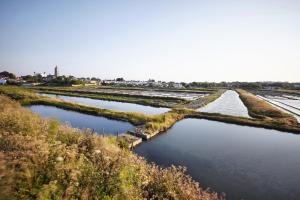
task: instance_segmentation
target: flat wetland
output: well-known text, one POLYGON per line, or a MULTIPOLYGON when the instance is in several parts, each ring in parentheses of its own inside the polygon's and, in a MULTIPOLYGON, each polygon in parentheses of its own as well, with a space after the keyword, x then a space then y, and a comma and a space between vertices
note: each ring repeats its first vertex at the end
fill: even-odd
MULTIPOLYGON (((141 93, 128 94, 127 91, 142 92, 138 89, 127 90, 123 89, 115 90, 114 96, 97 96, 95 91, 100 89, 64 88, 45 87, 28 90, 23 88, 10 87, 0 87, 0 93, 7 95, 27 106, 32 110, 46 117, 55 118, 63 122, 68 122, 73 126, 79 128, 89 128, 100 134, 115 134, 135 129, 135 125, 141 125, 146 134, 153 136, 158 135, 144 142, 135 148, 134 152, 150 161, 163 166, 182 165, 187 167, 187 172, 205 188, 211 188, 219 193, 223 192, 227 194, 228 199, 298 199, 300 192, 299 188, 300 182, 300 158, 298 154, 300 147, 299 135, 290 133, 300 133, 300 126, 294 116, 281 110, 264 100, 257 97, 255 93, 239 89, 235 91, 231 90, 220 90, 203 93, 199 91, 197 99, 189 100, 168 96, 149 96, 146 101, 141 93), (48 94, 37 95, 36 91, 48 94), (160 108, 161 104, 170 108, 160 108), (119 91, 125 92, 118 96, 119 91)), ((273 98, 282 104, 298 110, 298 104, 293 102, 298 102, 297 95, 285 94, 273 98)), ((154 92, 167 94, 169 91, 155 91, 154 92)), ((184 91, 185 95, 189 95, 189 91, 184 91)), ((103 90, 114 90, 112 87, 103 90)))
POLYGON ((194 100, 198 98, 202 97, 210 93, 212 91, 206 90, 201 91, 197 90, 183 90, 159 89, 161 90, 155 89, 146 89, 148 90, 143 89, 139 89, 121 88, 109 88, 111 87, 105 88, 101 87, 99 88, 90 88, 86 89, 82 88, 75 89, 73 90, 80 91, 86 91, 99 93, 116 94, 120 95, 120 94, 136 96, 156 97, 169 98, 175 98, 189 100, 194 100))
POLYGON ((50 94, 40 93, 41 95, 46 96, 53 98, 58 98, 63 100, 77 103, 96 107, 101 108, 112 110, 127 112, 139 112, 151 115, 164 113, 170 110, 169 108, 155 107, 130 103, 112 101, 108 101, 97 99, 95 99, 80 97, 71 96, 61 95, 50 94))

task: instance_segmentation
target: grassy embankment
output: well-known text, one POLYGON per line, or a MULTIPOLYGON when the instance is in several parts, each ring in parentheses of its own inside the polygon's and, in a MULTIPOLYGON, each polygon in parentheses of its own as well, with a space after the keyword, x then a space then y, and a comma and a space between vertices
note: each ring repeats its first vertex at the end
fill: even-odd
POLYGON ((44 119, 24 108, 17 103, 4 96, 0 96, 0 187, 0 199, 125 199, 218 199, 217 194, 204 190, 188 176, 184 174, 184 169, 172 167, 163 169, 153 164, 149 164, 143 159, 138 157, 128 150, 118 147, 115 137, 100 136, 93 134, 87 130, 74 129, 66 125, 60 125, 57 121, 44 119))
POLYGON ((275 120, 279 122, 290 124, 294 124, 297 123, 296 119, 291 115, 282 111, 271 105, 265 101, 248 92, 240 89, 236 91, 239 93, 241 99, 246 106, 247 106, 250 117, 259 118, 266 120, 275 120))
POLYGON ((220 97, 226 90, 222 89, 218 90, 214 92, 209 95, 205 96, 191 102, 186 104, 185 107, 191 109, 196 109, 204 106, 220 97))
POLYGON ((173 110, 164 114, 158 115, 150 121, 148 121, 145 125, 145 132, 152 136, 153 136, 161 132, 163 132, 167 130, 173 126, 176 122, 184 118, 187 118, 188 116, 196 112, 194 110, 182 109, 173 109, 173 110))
POLYGON ((104 109, 88 106, 78 104, 65 101, 59 99, 51 98, 35 94, 33 91, 30 91, 23 88, 18 87, 4 86, 0 86, 0 93, 8 96, 13 99, 17 100, 23 105, 49 105, 64 109, 70 110, 93 115, 98 116, 103 116, 109 118, 125 121, 127 121, 135 125, 145 125, 145 132, 151 136, 168 129, 179 120, 183 118, 188 114, 194 111, 186 110, 174 109, 169 112, 158 115, 147 115, 142 113, 130 112, 122 112, 104 109))
POLYGON ((277 130, 291 133, 300 134, 300 124, 296 124, 278 123, 275 119, 271 120, 266 120, 254 118, 248 118, 231 116, 214 113, 205 113, 200 112, 196 113, 192 113, 186 117, 191 118, 205 119, 233 124, 237 124, 238 125, 256 127, 263 128, 277 130))
MULTIPOLYGON (((21 102, 23 105, 38 104, 55 106, 61 108, 99 116, 126 121, 136 125, 145 125, 145 132, 151 136, 153 136, 170 128, 178 121, 182 119, 191 117, 196 118, 213 120, 223 122, 250 126, 261 127, 289 132, 300 133, 300 125, 296 123, 294 118, 284 113, 282 118, 266 117, 262 115, 252 115, 253 119, 229 116, 212 113, 201 113, 194 110, 186 109, 173 109, 169 112, 158 115, 147 115, 140 113, 126 112, 122 112, 103 109, 67 102, 57 99, 40 96, 31 91, 19 87, 1 86, 0 89, 0 93, 7 95, 21 102)), ((219 91, 218 93, 214 93, 206 97, 208 103, 219 97, 224 91, 219 91)), ((259 100, 254 96, 252 102, 259 100)), ((262 107, 260 107, 257 112, 261 112, 262 107)), ((250 113, 250 107, 245 103, 248 108, 250 113)), ((267 104, 264 109, 268 108, 269 105, 267 104)), ((264 103, 266 102, 260 101, 257 103, 264 103)), ((241 89, 237 92, 241 93, 241 89)), ((242 94, 246 94, 249 92, 245 92, 242 94)))
MULTIPOLYGON (((258 98, 254 95, 242 89, 237 90, 241 99, 245 105, 248 109, 249 115, 254 118, 248 118, 231 116, 214 113, 209 113, 197 112, 191 113, 185 117, 205 119, 240 125, 259 127, 278 130, 281 131, 290 132, 300 134, 300 125, 294 117, 270 105, 264 101, 258 98)), ((225 91, 223 90, 206 97, 212 101, 218 98, 225 91)))
MULTIPOLYGON (((244 125, 248 126, 259 127, 278 130, 288 132, 296 133, 300 134, 300 125, 294 117, 279 110, 270 105, 264 101, 258 98, 250 93, 243 90, 236 90, 239 94, 241 99, 248 109, 249 115, 254 118, 248 118, 231 116, 214 113, 208 113, 198 112, 190 113, 184 117, 194 118, 205 119, 240 125, 244 125)), ((223 92, 219 91, 219 92, 207 97, 212 101, 219 97, 223 92)))
POLYGON ((62 99, 51 98, 44 96, 38 95, 31 91, 18 87, 4 86, 0 86, 0 93, 8 96, 15 100, 17 100, 23 105, 49 105, 68 110, 76 111, 97 116, 102 116, 108 118, 116 119, 118 120, 127 121, 135 125, 140 125, 150 120, 154 116, 149 116, 142 113, 130 112, 122 112, 105 109, 98 108, 79 104, 74 103, 61 100, 62 99))
POLYGON ((126 102, 130 103, 134 103, 143 105, 147 105, 157 107, 165 107, 172 108, 186 103, 187 101, 183 99, 171 97, 155 97, 151 96, 137 95, 117 93, 99 91, 98 92, 96 88, 88 88, 84 87, 80 88, 64 87, 32 87, 30 88, 36 91, 51 94, 58 94, 70 96, 85 97, 89 98, 105 100, 110 101, 126 102))
POLYGON ((248 109, 249 114, 251 117, 260 119, 264 122, 271 124, 275 126, 285 126, 298 127, 299 125, 296 119, 291 115, 282 111, 271 105, 247 91, 240 89, 236 91, 239 93, 241 99, 248 109))
MULTIPOLYGON (((169 106, 166 107, 170 107, 175 106, 179 108, 174 108, 169 112, 158 115, 152 116, 146 115, 142 115, 134 116, 132 121, 132 115, 127 117, 127 116, 122 115, 120 119, 117 115, 108 115, 115 119, 119 119, 123 120, 128 121, 137 125, 145 124, 145 132, 151 136, 153 136, 159 133, 167 130, 171 127, 178 121, 189 116, 189 115, 194 113, 196 111, 190 110, 189 106, 185 106, 187 105, 182 102, 187 102, 189 101, 180 100, 180 103, 176 102, 174 106, 174 99, 172 98, 164 97, 163 99, 164 103, 160 103, 160 105, 164 104, 169 106), (172 106, 165 100, 172 100, 172 106)), ((105 95, 87 91, 78 91, 78 88, 41 87, 38 87, 38 91, 42 91, 48 93, 54 94, 58 94, 81 97, 93 98, 98 99, 102 99, 105 95)), ((213 101, 219 97, 223 94, 225 90, 221 89, 196 101, 196 106, 200 107, 209 103, 213 101)), ((90 112, 85 109, 78 109, 74 111, 78 111, 85 112, 90 114, 94 114, 96 112, 90 112)), ((139 101, 140 97, 144 98, 144 96, 139 96, 134 98, 134 102, 139 101)), ((114 102, 119 95, 115 95, 112 99, 109 96, 109 100, 114 100, 114 102)), ((64 105, 59 108, 68 108, 64 102, 64 105)), ((126 98, 121 100, 128 102, 127 96, 125 94, 126 98)), ((96 114, 101 115, 101 112, 97 111, 96 114)), ((56 105, 51 102, 50 105, 56 105)), ((149 102, 144 104, 149 105, 149 102)), ((90 89, 95 89, 94 87, 90 89)), ((149 97, 155 99, 157 98, 149 97)), ((94 110, 95 108, 91 109, 94 110)), ((35 89, 36 92, 36 86, 35 89)))
POLYGON ((130 87, 112 86, 98 86, 93 88, 104 89, 109 89, 126 90, 136 90, 140 91, 147 90, 155 91, 172 92, 181 92, 186 93, 184 92, 191 93, 198 93, 213 92, 219 89, 220 88, 180 88, 176 89, 168 88, 152 88, 134 87, 130 87))

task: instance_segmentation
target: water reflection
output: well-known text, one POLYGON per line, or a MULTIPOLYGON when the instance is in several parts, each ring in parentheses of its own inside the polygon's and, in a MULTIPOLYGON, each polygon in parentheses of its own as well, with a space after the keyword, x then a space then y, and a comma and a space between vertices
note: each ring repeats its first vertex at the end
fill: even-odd
POLYGON ((170 110, 169 108, 165 108, 159 107, 160 108, 149 106, 141 105, 130 103, 119 102, 113 101, 108 101, 96 99, 68 96, 63 95, 47 94, 41 93, 41 95, 42 95, 54 98, 59 98, 64 100, 86 105, 112 110, 127 112, 141 112, 147 114, 160 114, 166 112, 170 110))
POLYGON ((78 113, 79 112, 69 111, 50 106, 38 105, 31 105, 33 106, 29 106, 29 107, 32 111, 37 113, 44 117, 57 119, 61 122, 66 123, 64 122, 70 123, 73 127, 80 128, 88 128, 92 129, 98 133, 105 134, 114 134, 126 132, 129 130, 133 130, 134 126, 129 123, 115 120, 109 119, 102 117, 94 116, 86 114, 78 113))
POLYGON ((219 98, 214 101, 203 107, 198 109, 198 111, 204 112, 215 113, 219 113, 227 115, 238 116, 245 117, 249 117, 247 108, 246 107, 240 99, 238 93, 234 91, 230 90, 227 90, 226 92, 222 94, 219 98))
POLYGON ((148 160, 164 166, 169 166, 173 164, 187 166, 189 174, 195 179, 199 181, 205 187, 209 187, 219 192, 226 192, 228 199, 299 199, 300 195, 300 191, 299 187, 300 181, 300 136, 277 131, 229 124, 205 120, 195 119, 186 119, 177 123, 166 133, 138 146, 134 151, 138 154, 147 158, 148 160))

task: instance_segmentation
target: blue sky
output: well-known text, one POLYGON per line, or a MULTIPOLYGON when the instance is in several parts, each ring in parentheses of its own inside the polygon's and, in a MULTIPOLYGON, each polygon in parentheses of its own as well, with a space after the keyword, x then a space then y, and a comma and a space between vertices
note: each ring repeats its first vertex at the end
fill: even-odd
POLYGON ((109 0, 105 1, 61 0, 0 0, 0 71, 5 70, 19 74, 30 74, 34 72, 40 72, 53 73, 54 66, 58 65, 62 74, 106 78, 124 77, 126 79, 146 80, 152 78, 157 80, 178 81, 261 81, 267 80, 276 81, 300 81, 300 0, 253 0, 219 1, 209 0, 205 1, 173 0, 136 0, 126 1, 109 0))

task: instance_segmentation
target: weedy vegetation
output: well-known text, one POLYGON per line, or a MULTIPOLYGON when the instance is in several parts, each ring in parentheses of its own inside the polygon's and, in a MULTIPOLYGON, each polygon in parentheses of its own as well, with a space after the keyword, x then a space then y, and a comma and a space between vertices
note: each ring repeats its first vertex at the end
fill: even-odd
POLYGON ((125 121, 127 121, 135 125, 145 125, 145 133, 150 135, 154 135, 158 133, 166 130, 179 120, 183 118, 187 115, 194 111, 186 109, 174 109, 166 113, 161 114, 157 115, 147 115, 142 113, 134 112, 123 112, 104 109, 83 105, 75 103, 69 102, 59 99, 38 95, 33 91, 28 90, 18 87, 14 87, 6 86, 4 87, 0 87, 0 93, 8 96, 14 99, 19 101, 23 105, 47 105, 54 106, 60 108, 98 116, 103 116, 109 118, 125 121))
MULTIPOLYGON (((156 107, 175 107, 183 104, 187 102, 186 100, 178 98, 172 97, 157 97, 140 95, 136 94, 134 95, 130 94, 118 93, 113 93, 97 91, 96 88, 90 88, 82 87, 84 88, 56 87, 32 87, 33 90, 50 94, 57 94, 70 96, 85 97, 94 99, 98 99, 110 101, 126 102, 130 103, 134 103, 144 105, 148 105, 156 107)), ((120 89, 116 88, 116 90, 122 90, 120 89)))
POLYGON ((241 99, 248 109, 249 115, 252 117, 257 118, 268 121, 273 121, 273 123, 278 123, 291 125, 295 125, 297 124, 297 120, 291 115, 282 111, 271 105, 267 103, 267 102, 244 90, 240 89, 236 91, 238 92, 241 99))
POLYGON ((222 89, 220 89, 208 95, 195 100, 190 102, 183 106, 190 109, 196 109, 204 106, 210 103, 211 102, 212 102, 221 96, 226 90, 222 89))
POLYGON ((38 95, 33 91, 19 87, 5 86, 0 86, 0 93, 8 96, 15 100, 17 100, 23 105, 46 105, 55 106, 62 109, 71 110, 92 115, 115 119, 129 122, 135 125, 145 125, 145 133, 153 136, 170 128, 178 121, 184 118, 194 117, 220 121, 242 125, 261 127, 296 133, 300 133, 300 125, 294 117, 281 111, 250 93, 244 90, 237 90, 241 99, 248 108, 249 115, 254 118, 248 119, 241 117, 236 117, 217 114, 198 112, 192 109, 188 109, 188 107, 199 106, 199 102, 207 104, 222 95, 225 90, 220 90, 205 97, 204 100, 195 100, 196 103, 191 106, 187 105, 172 109, 171 111, 157 115, 147 115, 142 113, 132 112, 123 112, 104 109, 78 104, 44 96, 38 95))
POLYGON ((107 199, 204 199, 208 200, 219 199, 216 193, 203 189, 185 173, 185 169, 181 167, 162 168, 148 163, 142 158, 137 156, 127 149, 118 147, 117 138, 97 135, 88 130, 81 130, 72 128, 67 125, 63 125, 54 120, 44 119, 33 113, 8 97, 0 96, 0 183, 0 199, 107 199))

